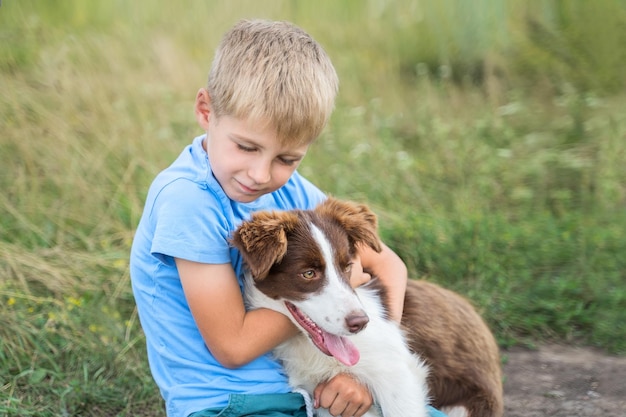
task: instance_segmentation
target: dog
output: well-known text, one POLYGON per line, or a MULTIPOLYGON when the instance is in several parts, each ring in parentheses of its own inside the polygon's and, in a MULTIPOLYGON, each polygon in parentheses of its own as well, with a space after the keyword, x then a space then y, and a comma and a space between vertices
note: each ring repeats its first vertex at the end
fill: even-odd
MULTIPOLYGON (((389 319, 387 312, 387 298, 384 288, 376 278, 356 289, 350 288, 350 266, 360 245, 366 245, 378 252, 382 250, 377 229, 377 217, 366 205, 329 198, 313 210, 297 210, 277 212, 257 212, 234 231, 231 242, 240 252, 247 268, 244 292, 248 308, 268 308, 286 314, 302 332, 279 346, 272 352, 283 364, 291 386, 311 393, 318 384, 342 372, 348 373, 368 387, 380 409, 372 406, 365 417, 426 417, 429 404, 454 416, 479 417, 501 417, 503 413, 501 370, 498 347, 486 324, 468 301, 456 293, 422 280, 408 280, 401 325, 389 319)), ((318 409, 318 417, 330 417, 328 410, 318 409)))

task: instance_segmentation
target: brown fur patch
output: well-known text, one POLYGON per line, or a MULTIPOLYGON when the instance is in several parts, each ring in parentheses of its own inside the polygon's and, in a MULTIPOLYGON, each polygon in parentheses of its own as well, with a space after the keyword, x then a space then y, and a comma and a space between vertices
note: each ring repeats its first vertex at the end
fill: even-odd
POLYGON ((348 236, 351 245, 365 244, 380 253, 382 248, 377 231, 377 217, 366 205, 332 198, 329 198, 317 207, 314 211, 321 216, 332 219, 339 225, 348 236))
POLYGON ((348 266, 356 254, 356 246, 362 244, 369 246, 378 252, 382 249, 377 233, 377 216, 365 205, 329 198, 313 210, 298 210, 254 213, 248 221, 242 223, 232 236, 231 242, 241 253, 244 261, 254 278, 256 287, 271 298, 301 299, 308 294, 315 292, 323 286, 325 279, 326 261, 312 236, 311 224, 317 226, 333 245, 333 261, 337 270, 343 273, 342 278, 349 284, 348 266), (303 273, 315 270, 316 279, 304 279, 303 273))
POLYGON ((402 323, 407 333, 410 348, 421 356, 430 365, 429 387, 433 404, 437 408, 461 405, 467 408, 471 417, 501 417, 503 413, 503 399, 502 378, 498 346, 488 327, 469 301, 457 294, 432 283, 421 280, 409 280, 405 300, 402 323))
POLYGON ((231 242, 241 253, 255 280, 261 280, 266 277, 272 265, 281 261, 287 250, 287 235, 296 225, 299 219, 295 212, 256 212, 249 221, 243 223, 233 235, 231 242))

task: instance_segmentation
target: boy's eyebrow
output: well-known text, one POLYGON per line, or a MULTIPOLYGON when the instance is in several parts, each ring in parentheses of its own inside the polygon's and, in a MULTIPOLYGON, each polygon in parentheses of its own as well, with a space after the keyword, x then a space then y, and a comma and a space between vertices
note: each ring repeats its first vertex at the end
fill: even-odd
POLYGON ((291 152, 292 151, 285 151, 287 152, 283 152, 279 155, 282 157, 286 157, 296 159, 298 160, 303 159, 306 154, 305 152, 299 152, 295 151, 291 152))
POLYGON ((304 153, 285 153, 280 155, 284 157, 289 157, 295 159, 303 159, 305 155, 304 153))
POLYGON ((249 138, 250 137, 240 135, 236 133, 232 133, 228 134, 228 137, 232 139, 240 142, 244 142, 245 144, 262 148, 263 146, 253 139, 249 138))
MULTIPOLYGON (((263 146, 254 140, 245 136, 242 136, 235 133, 232 133, 228 136, 238 141, 244 142, 245 144, 261 148, 265 148, 263 146)), ((306 154, 306 151, 302 152, 303 151, 287 151, 285 152, 281 152, 281 156, 286 156, 294 158, 303 159, 306 154)))

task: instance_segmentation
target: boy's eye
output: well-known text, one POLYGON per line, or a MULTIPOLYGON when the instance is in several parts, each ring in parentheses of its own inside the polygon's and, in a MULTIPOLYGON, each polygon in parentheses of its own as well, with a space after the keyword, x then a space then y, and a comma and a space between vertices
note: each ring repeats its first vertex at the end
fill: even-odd
POLYGON ((282 158, 278 158, 281 163, 285 165, 289 166, 293 165, 298 162, 298 160, 282 158))
POLYGON ((254 152, 256 149, 252 147, 245 146, 241 144, 237 144, 238 149, 239 149, 245 152, 254 152))
POLYGON ((354 264, 350 263, 346 265, 344 269, 344 272, 348 273, 351 272, 352 266, 354 264))

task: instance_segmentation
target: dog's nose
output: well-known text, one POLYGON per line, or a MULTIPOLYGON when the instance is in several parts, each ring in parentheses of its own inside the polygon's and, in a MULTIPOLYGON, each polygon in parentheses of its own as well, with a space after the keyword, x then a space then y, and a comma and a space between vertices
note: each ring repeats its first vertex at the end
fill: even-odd
POLYGON ((353 313, 346 317, 345 321, 348 328, 351 333, 357 333, 365 328, 369 321, 369 317, 364 313, 360 312, 361 313, 353 313))

